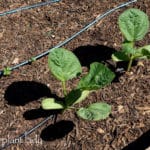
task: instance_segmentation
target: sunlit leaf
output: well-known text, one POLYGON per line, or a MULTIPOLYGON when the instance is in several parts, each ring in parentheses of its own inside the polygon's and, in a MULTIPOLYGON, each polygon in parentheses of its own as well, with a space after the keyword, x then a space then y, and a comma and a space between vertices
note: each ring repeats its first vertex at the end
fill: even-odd
POLYGON ((111 106, 106 103, 94 103, 90 105, 86 108, 81 108, 77 111, 77 115, 82 118, 88 120, 92 120, 96 121, 100 120, 105 119, 108 117, 111 112, 111 106))
POLYGON ((138 9, 133 8, 129 9, 123 12, 119 17, 119 26, 121 31, 125 38, 129 41, 137 41, 143 39, 143 38, 148 31, 149 27, 149 22, 148 17, 144 12, 139 10, 139 9, 138 9))
POLYGON ((62 81, 66 81, 75 77, 81 73, 81 67, 80 63, 78 59, 71 51, 61 48, 56 48, 58 49, 54 49, 49 55, 48 60, 48 64, 51 71, 54 76, 58 79, 62 81))
POLYGON ((82 78, 81 79, 78 85, 78 89, 88 90, 88 91, 92 90, 96 90, 105 86, 108 84, 110 84, 113 79, 114 79, 115 75, 109 68, 102 64, 97 62, 95 62, 90 65, 90 70, 88 74, 82 78))
POLYGON ((64 107, 64 106, 63 102, 59 101, 57 101, 53 98, 47 98, 43 100, 42 99, 42 104, 41 105, 43 109, 48 110, 61 109, 65 108, 64 107))

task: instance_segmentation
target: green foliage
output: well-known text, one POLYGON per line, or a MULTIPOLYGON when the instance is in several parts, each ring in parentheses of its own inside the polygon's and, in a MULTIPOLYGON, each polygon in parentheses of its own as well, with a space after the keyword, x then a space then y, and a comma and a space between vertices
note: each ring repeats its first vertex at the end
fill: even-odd
POLYGON ((113 60, 117 62, 120 61, 126 61, 130 62, 128 64, 127 71, 130 71, 130 69, 132 65, 133 60, 138 59, 149 59, 150 57, 150 45, 145 46, 140 48, 135 47, 135 42, 143 39, 149 29, 149 20, 147 15, 143 12, 137 9, 131 8, 122 13, 119 17, 118 24, 119 22, 119 27, 121 31, 124 36, 125 40, 122 45, 122 50, 113 54, 112 57, 113 60))
POLYGON ((138 49, 140 50, 138 50, 141 55, 140 57, 144 57, 148 59, 150 59, 150 45, 145 46, 138 49))
POLYGON ((76 90, 72 90, 65 98, 65 102, 67 106, 72 106, 74 104, 80 103, 81 102, 86 99, 86 98, 90 93, 91 92, 87 90, 75 89, 76 90))
POLYGON ((78 76, 81 73, 82 69, 81 71, 81 66, 79 60, 77 58, 72 52, 62 48, 58 48, 56 49, 55 49, 49 54, 48 63, 50 69, 52 74, 58 79, 58 80, 63 81, 63 82, 78 76))
POLYGON ((112 55, 112 59, 117 62, 122 61, 129 61, 130 59, 125 53, 121 51, 122 52, 116 52, 113 54, 112 55))
POLYGON ((42 99, 42 104, 41 105, 43 109, 48 110, 59 109, 63 109, 64 107, 64 106, 63 102, 59 101, 57 101, 53 98, 47 98, 43 100, 42 99))
POLYGON ((5 76, 7 76, 11 74, 11 68, 10 67, 6 67, 5 69, 4 67, 3 74, 5 76))
POLYGON ((95 62, 90 65, 90 70, 88 74, 80 80, 79 85, 78 83, 78 87, 79 89, 90 90, 96 90, 101 88, 105 86, 111 82, 114 78, 115 76, 113 72, 108 68, 102 64, 97 62, 95 62))
MULTIPOLYGON (((48 110, 56 109, 60 109, 63 111, 62 112, 67 109, 73 108, 73 104, 74 105, 81 102, 86 99, 86 98, 93 90, 97 90, 109 84, 113 80, 115 76, 113 72, 101 63, 95 62, 90 65, 90 69, 88 74, 85 76, 81 78, 77 87, 68 93, 66 87, 66 81, 73 78, 78 76, 81 72, 82 71, 80 63, 78 59, 72 52, 65 49, 59 48, 57 48, 52 51, 49 55, 48 60, 48 64, 51 72, 54 76, 55 77, 62 82, 62 88, 64 92, 64 100, 62 101, 57 101, 53 98, 47 98, 42 101, 42 108, 48 110)), ((87 108, 83 108, 79 109, 77 113, 81 118, 89 120, 96 120, 105 119, 110 113, 110 107, 108 104, 102 103, 96 103, 89 105, 87 108)))
POLYGON ((36 59, 35 57, 31 57, 29 60, 30 63, 31 61, 31 63, 37 60, 36 59))
POLYGON ((122 48, 122 52, 127 55, 129 54, 133 54, 137 51, 134 49, 134 42, 125 41, 124 43, 123 41, 122 48))
POLYGON ((119 25, 120 29, 124 36, 127 41, 138 41, 144 38, 145 35, 148 31, 149 27, 149 23, 148 16, 143 12, 138 9, 136 9, 132 8, 127 10, 119 16, 119 25))
POLYGON ((111 106, 105 103, 94 103, 90 105, 86 108, 81 108, 77 111, 77 115, 84 119, 89 120, 93 120, 95 121, 104 119, 108 117, 111 112, 111 106))

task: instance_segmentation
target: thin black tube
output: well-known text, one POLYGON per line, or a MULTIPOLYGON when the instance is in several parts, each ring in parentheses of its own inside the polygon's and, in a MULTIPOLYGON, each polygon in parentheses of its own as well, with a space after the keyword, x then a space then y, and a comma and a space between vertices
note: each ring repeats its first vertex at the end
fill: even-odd
POLYGON ((3 12, 4 13, 0 13, 0 16, 5 16, 5 15, 17 13, 17 12, 30 9, 39 7, 47 5, 53 3, 59 2, 61 0, 47 0, 49 1, 37 3, 32 5, 21 7, 11 10, 3 12))

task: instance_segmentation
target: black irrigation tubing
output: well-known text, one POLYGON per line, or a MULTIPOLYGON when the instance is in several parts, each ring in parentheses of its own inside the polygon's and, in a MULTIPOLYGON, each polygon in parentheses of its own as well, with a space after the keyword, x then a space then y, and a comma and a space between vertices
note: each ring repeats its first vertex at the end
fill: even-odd
POLYGON ((88 29, 102 19, 112 13, 118 9, 122 8, 132 3, 137 2, 137 0, 132 0, 128 2, 126 2, 114 8, 107 11, 103 14, 98 17, 94 20, 84 27, 78 32, 74 34, 70 37, 64 41, 60 43, 52 48, 51 48, 44 52, 36 56, 31 58, 28 60, 22 62, 12 67, 7 67, 2 70, 0 70, 0 76, 4 75, 5 70, 9 69, 9 71, 12 71, 16 69, 25 65, 30 64, 34 61, 43 57, 49 54, 49 52, 56 48, 62 47, 63 46, 78 36, 83 32, 88 29))
MULTIPOLYGON (((73 39, 89 28, 100 20, 106 16, 110 14, 116 10, 126 6, 132 3, 137 2, 137 0, 133 0, 128 2, 127 2, 120 5, 110 10, 98 17, 92 22, 90 23, 78 32, 74 34, 74 35, 67 39, 63 42, 57 45, 53 48, 48 50, 48 51, 45 52, 40 54, 40 55, 35 56, 34 59, 38 59, 48 54, 52 49, 61 47, 62 46, 66 44, 73 39)), ((30 129, 26 131, 18 137, 13 139, 13 140, 10 141, 12 142, 7 143, 2 147, 1 146, 0 150, 3 150, 12 144, 13 144, 13 141, 15 141, 15 139, 22 139, 24 138, 33 132, 38 128, 43 125, 55 116, 53 115, 50 116, 46 118, 41 122, 37 124, 37 125, 30 129)), ((31 62, 33 60, 29 59, 31 60, 28 60, 11 68, 12 70, 24 65, 25 65, 31 62)), ((1 71, 1 74, 3 74, 3 71, 1 71)))
POLYGON ((43 125, 51 119, 55 118, 54 117, 54 115, 51 115, 49 116, 45 119, 36 125, 32 128, 26 131, 19 136, 11 140, 8 141, 10 142, 5 143, 0 149, 0 150, 4 150, 5 149, 11 145, 14 144, 18 144, 16 143, 21 142, 21 140, 25 138, 30 134, 35 131, 35 130, 43 125))
POLYGON ((20 11, 26 10, 39 7, 54 3, 61 1, 59 0, 49 0, 45 2, 40 2, 32 5, 21 7, 11 10, 1 13, 0 12, 0 16, 4 16, 10 14, 16 13, 20 11))

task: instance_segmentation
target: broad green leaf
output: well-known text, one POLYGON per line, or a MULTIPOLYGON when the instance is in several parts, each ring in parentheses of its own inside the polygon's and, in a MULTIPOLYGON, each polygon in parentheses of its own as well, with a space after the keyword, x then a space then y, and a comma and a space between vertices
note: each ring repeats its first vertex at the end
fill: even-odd
POLYGON ((122 61, 129 61, 129 57, 123 52, 122 51, 120 52, 116 52, 113 54, 112 55, 112 60, 117 62, 122 61))
POLYGON ((57 79, 62 81, 66 81, 75 77, 80 74, 82 70, 81 71, 81 66, 79 61, 78 59, 72 52, 62 48, 57 48, 53 50, 49 55, 48 60, 48 64, 50 69, 52 73, 57 79))
POLYGON ((143 39, 143 38, 148 31, 149 27, 149 20, 147 15, 143 12, 138 9, 130 8, 132 9, 129 9, 122 13, 119 17, 119 26, 121 31, 125 38, 129 41, 138 41, 142 39, 143 39))
POLYGON ((73 90, 66 96, 65 101, 66 104, 68 108, 68 106, 72 106, 72 105, 80 102, 86 99, 87 96, 89 95, 90 91, 84 90, 86 91, 82 91, 79 89, 75 89, 77 90, 73 90))
POLYGON ((134 54, 135 52, 134 46, 134 42, 130 42, 126 41, 122 44, 122 52, 123 52, 128 55, 129 54, 134 54))
POLYGON ((96 121, 100 120, 105 119, 108 117, 111 112, 111 106, 106 103, 94 103, 90 105, 86 108, 81 108, 77 111, 77 115, 82 118, 88 120, 92 120, 96 121))
POLYGON ((96 90, 105 86, 110 83, 114 79, 115 75, 109 68, 102 64, 97 62, 95 62, 90 65, 90 69, 89 73, 85 76, 80 79, 82 80, 80 80, 77 88, 79 89, 91 91, 92 90, 96 90))
POLYGON ((42 99, 42 104, 41 105, 43 109, 48 110, 61 109, 65 108, 64 107, 64 106, 63 102, 57 101, 53 98, 47 98, 43 100, 42 99))

